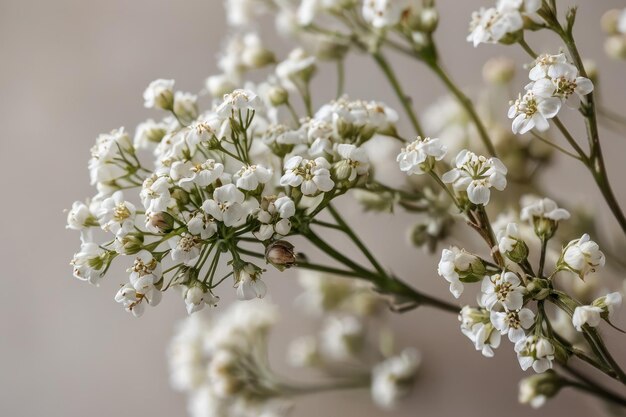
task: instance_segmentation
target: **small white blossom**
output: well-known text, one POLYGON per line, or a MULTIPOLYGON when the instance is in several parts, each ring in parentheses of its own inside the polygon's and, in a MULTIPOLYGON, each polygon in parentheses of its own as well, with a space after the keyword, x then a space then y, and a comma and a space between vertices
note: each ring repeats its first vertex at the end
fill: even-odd
POLYGON ((590 272, 595 272, 598 267, 603 267, 605 263, 605 257, 598 244, 590 239, 589 234, 585 234, 580 238, 569 242, 562 252, 560 263, 562 268, 569 270, 579 275, 582 280, 590 272))
POLYGON ((182 235, 173 237, 168 240, 168 243, 172 249, 170 255, 175 262, 182 262, 189 266, 196 261, 200 254, 201 248, 201 242, 199 238, 193 235, 183 233, 182 235))
POLYGON ((192 286, 185 291, 184 296, 184 300, 186 305, 186 309, 189 314, 199 311, 203 309, 205 305, 209 305, 215 307, 219 301, 219 297, 215 296, 209 291, 205 291, 201 288, 197 286, 192 286))
POLYGON ((173 109, 174 94, 173 92, 174 80, 157 79, 149 84, 149 85, 144 92, 143 96, 144 100, 144 106, 147 108, 159 108, 169 110, 173 109))
POLYGON ((249 191, 256 190, 259 185, 269 182, 272 177, 272 173, 271 169, 266 168, 261 165, 258 165, 248 165, 243 167, 233 176, 233 180, 235 181, 238 188, 249 191))
POLYGON ((248 263, 240 269, 235 272, 236 281, 235 285, 237 297, 240 300, 250 300, 256 298, 263 298, 267 291, 267 287, 261 278, 261 271, 252 264, 248 263))
POLYGON ((490 319, 490 312, 483 308, 473 308, 469 306, 464 306, 461 310, 458 318, 461 323, 461 331, 466 336, 474 343, 476 350, 480 351, 484 356, 489 358, 494 356, 494 349, 499 347, 501 340, 501 334, 493 325, 490 319))
POLYGON ((537 95, 532 91, 527 91, 523 96, 520 94, 518 99, 509 106, 508 117, 513 120, 512 125, 512 132, 516 134, 523 134, 528 132, 534 128, 541 132, 546 131, 549 127, 548 119, 555 117, 558 113, 561 107, 562 103, 560 99, 555 97, 542 97, 537 95))
POLYGON ((517 274, 509 271, 504 271, 503 273, 492 275, 494 276, 485 276, 482 282, 481 289, 482 293, 481 302, 487 309, 492 310, 496 307, 500 306, 510 311, 515 310, 521 310, 523 303, 523 297, 525 293, 525 288, 517 274))
POLYGON ((515 343, 525 337, 525 329, 529 329, 534 324, 534 314, 529 308, 522 308, 519 310, 513 310, 500 312, 496 311, 490 311, 490 319, 494 327, 503 335, 508 334, 508 337, 511 342, 515 343))
POLYGON ((106 265, 104 259, 106 255, 106 251, 99 246, 98 244, 90 242, 83 242, 79 251, 74 256, 70 263, 73 267, 73 275, 80 280, 88 281, 93 284, 97 284, 102 275, 106 265))
POLYGON ((166 211, 172 200, 169 189, 171 185, 169 177, 160 176, 162 177, 151 176, 144 180, 140 194, 143 205, 147 212, 161 212, 166 211))
POLYGON ((327 318, 324 324, 320 335, 321 339, 321 351, 325 357, 334 361, 351 361, 362 350, 364 342, 365 330, 363 323, 356 317, 352 316, 336 317, 332 316, 327 318))
POLYGON ((415 0, 363 0, 362 14, 364 20, 375 28, 379 29, 394 26, 399 23, 403 17, 420 8, 420 3, 415 0))
POLYGON ((542 199, 531 196, 524 196, 521 201, 522 209, 520 215, 521 220, 526 221, 532 221, 536 218, 543 218, 555 221, 568 220, 571 214, 566 210, 558 207, 554 201, 548 198, 544 198, 542 199))
POLYGON ((462 150, 457 156, 455 160, 455 168, 444 174, 442 178, 443 182, 453 184, 455 190, 467 192, 467 196, 472 203, 487 205, 490 199, 490 188, 493 187, 501 191, 506 187, 507 183, 506 177, 507 169, 500 160, 494 157, 490 158, 486 158, 467 150, 462 150))
POLYGON ((402 149, 396 160, 399 164, 400 170, 407 173, 408 175, 415 174, 422 174, 432 169, 432 162, 441 160, 446 155, 447 147, 441 143, 440 139, 427 137, 423 139, 418 136, 416 140, 402 149))
POLYGON ((173 111, 177 118, 182 124, 186 125, 190 123, 198 117, 198 110, 197 101, 198 97, 194 94, 177 91, 174 96, 173 111))
POLYGON ((272 197, 267 197, 263 198, 260 208, 257 214, 257 218, 261 224, 259 230, 253 233, 257 239, 264 241, 274 237, 279 238, 288 234, 291 229, 291 223, 290 218, 295 215, 295 204, 291 198, 283 196, 278 198, 272 197))
POLYGON ((98 211, 97 216, 103 230, 108 231, 119 237, 122 237, 133 230, 135 226, 135 220, 136 210, 133 204, 124 200, 124 196, 122 191, 116 191, 112 196, 103 200, 98 211))
POLYGON ((563 385, 563 382, 559 376, 553 372, 546 372, 542 374, 532 375, 521 380, 519 384, 519 390, 518 399, 521 404, 528 404, 533 408, 538 408, 544 405, 547 399, 554 397, 559 391, 563 385))
POLYGON ((239 223, 247 213, 243 205, 245 197, 243 193, 233 184, 227 184, 220 187, 216 188, 213 194, 213 198, 204 202, 202 207, 205 212, 213 217, 215 220, 223 222, 226 226, 231 227, 239 223))
POLYGON ((90 171, 91 183, 93 185, 111 182, 123 176, 127 173, 127 169, 121 165, 116 159, 121 158, 121 152, 129 153, 133 153, 134 149, 130 138, 123 128, 119 128, 107 134, 100 134, 96 140, 95 144, 91 149, 91 158, 88 165, 90 171))
POLYGON ((319 157, 314 160, 305 159, 300 156, 294 156, 285 163, 285 173, 280 180, 280 184, 284 186, 299 187, 303 195, 314 195, 320 192, 327 192, 332 190, 335 184, 331 178, 329 169, 330 165, 325 158, 319 157))
POLYGON ((467 41, 472 43, 476 47, 482 43, 497 43, 503 39, 506 35, 519 31, 523 28, 523 19, 518 10, 513 10, 506 7, 492 7, 490 8, 483 8, 472 13, 470 25, 470 32, 467 37, 467 41))
POLYGON ((575 93, 580 99, 593 91, 593 83, 587 78, 579 76, 577 67, 571 64, 565 63, 560 63, 549 66, 546 78, 542 78, 534 82, 529 89, 538 97, 546 98, 557 97, 563 100, 568 100, 575 93))
POLYGON ((485 271, 484 265, 476 256, 456 247, 452 247, 449 249, 443 249, 440 261, 438 265, 438 274, 450 283, 450 291, 455 298, 459 298, 463 291, 464 287, 461 279, 472 281, 480 280, 485 271))
POLYGON ((587 325, 591 327, 596 327, 600 324, 601 320, 602 308, 590 305, 584 305, 582 306, 577 306, 574 311, 572 318, 572 323, 578 332, 582 332, 582 326, 587 325))
POLYGON ((138 149, 155 149, 158 144, 168 132, 170 127, 169 123, 165 121, 157 122, 151 119, 149 119, 144 122, 137 125, 133 142, 135 147, 138 149))
POLYGON ((212 217, 205 213, 199 212, 192 216, 187 223, 187 228, 190 234, 198 236, 202 239, 205 240, 213 236, 217 231, 217 225, 212 217))
POLYGON ((307 83, 316 71, 316 58, 307 54, 303 49, 297 48, 290 53, 287 59, 279 63, 276 67, 276 75, 285 88, 296 90, 307 83))
POLYGON ((498 248, 500 252, 504 254, 513 250, 518 243, 518 242, 522 241, 521 235, 520 235, 517 224, 513 223, 508 223, 505 229, 500 232, 498 238, 498 248))
POLYGON ((414 349, 404 349, 400 355, 389 358, 374 367, 373 371, 371 391, 374 402, 380 407, 389 409, 394 407, 400 399, 408 394, 413 384, 421 359, 419 353, 414 349))
POLYGON ((224 165, 213 160, 214 159, 210 159, 201 164, 194 165, 189 167, 187 173, 188 175, 179 179, 178 184, 184 188, 194 184, 202 188, 206 187, 214 183, 217 179, 221 177, 224 172, 224 165))
POLYGON ((552 368, 553 364, 555 349, 548 339, 542 337, 538 337, 534 335, 530 335, 520 340, 516 343, 514 348, 518 358, 522 370, 526 370, 531 367, 538 373, 542 373, 552 368))
POLYGON ((351 144, 339 144, 337 147, 337 152, 347 163, 347 167, 349 171, 349 174, 346 179, 351 182, 355 180, 359 176, 366 175, 369 171, 370 165, 367 153, 362 147, 357 147, 351 144))
POLYGON ((238 112, 242 112, 242 117, 245 119, 247 111, 254 111, 261 105, 260 100, 256 94, 249 90, 238 89, 230 93, 225 95, 222 103, 217 107, 216 112, 218 116, 227 118, 232 117, 238 118, 238 112))

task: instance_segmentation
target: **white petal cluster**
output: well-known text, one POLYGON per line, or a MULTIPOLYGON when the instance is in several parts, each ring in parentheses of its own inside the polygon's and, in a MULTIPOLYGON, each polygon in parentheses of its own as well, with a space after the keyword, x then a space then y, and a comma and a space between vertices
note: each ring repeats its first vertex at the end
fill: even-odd
POLYGON ((135 255, 135 260, 133 266, 127 271, 130 272, 129 282, 121 287, 115 296, 115 301, 123 305, 125 309, 136 317, 140 317, 144 313, 146 304, 151 306, 155 306, 159 304, 162 298, 162 293, 157 286, 161 281, 162 273, 161 264, 147 251, 143 250, 135 255))
POLYGON ((545 54, 538 57, 529 73, 530 83, 526 85, 524 95, 520 94, 518 99, 509 108, 508 117, 512 119, 512 133, 523 134, 533 129, 541 132, 549 128, 548 120, 556 116, 565 102, 577 104, 577 99, 582 98, 593 91, 593 83, 587 78, 581 77, 577 67, 568 62, 564 54, 552 55, 545 54))
POLYGON ((538 337, 534 335, 530 335, 519 340, 515 345, 515 351, 517 354, 518 360, 522 369, 526 370, 532 367, 535 372, 542 373, 552 368, 553 364, 555 349, 548 339, 542 337, 538 337))
POLYGON ((261 224, 258 231, 254 232, 255 237, 262 241, 274 238, 278 239, 287 235, 291 230, 291 223, 290 219, 295 215, 296 209, 295 204, 291 198, 284 196, 279 197, 265 197, 262 201, 260 209, 257 214, 257 218, 261 224))
POLYGON ((523 303, 523 297, 525 293, 525 288, 517 274, 509 271, 504 271, 492 276, 485 276, 482 282, 481 287, 482 294, 481 298, 481 302, 487 309, 491 310, 498 307, 504 308, 508 311, 521 310, 523 303))
POLYGON ((261 271, 254 265, 249 263, 235 271, 235 285, 237 297, 240 300, 251 300, 257 298, 263 298, 267 291, 267 287, 261 278, 261 271))
POLYGON ((443 175, 442 180, 446 183, 452 183, 455 190, 466 192, 469 200, 474 204, 478 204, 487 205, 490 199, 490 187, 503 191, 507 184, 506 175, 508 170, 499 159, 494 157, 488 158, 476 154, 467 150, 463 150, 457 156, 455 160, 455 168, 443 175))
POLYGON ((548 219, 557 222, 562 220, 566 220, 570 218, 570 214, 566 209, 560 208, 557 205, 554 201, 548 198, 539 198, 529 195, 523 197, 521 202, 522 208, 520 215, 521 220, 531 222, 537 219, 548 219))
POLYGON ((421 357, 417 351, 413 349, 405 349, 397 356, 392 357, 377 365, 373 370, 371 390, 373 400, 379 406, 386 409, 393 408, 401 398, 407 395, 412 387, 421 361, 421 357))
POLYGON ((82 243, 79 252, 76 253, 70 263, 73 267, 73 276, 81 280, 90 282, 92 284, 97 284, 104 273, 106 265, 107 252, 97 244, 89 241, 82 243))
POLYGON ((136 210, 134 204, 124 200, 124 196, 122 191, 116 191, 112 196, 105 199, 101 203, 97 214, 99 222, 103 230, 108 231, 116 235, 116 237, 123 237, 134 229, 136 210))
POLYGON ((605 256, 597 243, 591 240, 588 234, 584 234, 581 238, 569 242, 562 252, 560 263, 560 268, 569 270, 575 273, 582 279, 590 273, 595 272, 597 268, 605 266, 605 256))
POLYGON ((456 247, 452 247, 449 249, 443 249, 440 261, 438 265, 438 274, 450 283, 450 292, 458 299, 463 292, 464 286, 461 280, 472 282, 480 280, 484 274, 485 269, 480 260, 474 255, 456 247))
POLYGON ((143 96, 144 100, 144 106, 147 108, 159 108, 169 110, 173 109, 174 95, 173 89, 174 85, 174 80, 158 79, 151 82, 144 92, 143 96))
POLYGON ((184 293, 184 300, 186 305, 186 309, 189 315, 201 310, 207 305, 214 307, 216 307, 219 301, 219 297, 215 296, 210 290, 206 290, 198 286, 193 286, 186 289, 184 293))
POLYGON ((365 333, 365 327, 361 320, 355 316, 329 316, 324 323, 320 335, 321 341, 320 348, 325 358, 335 361, 351 361, 363 349, 365 333))
POLYGON ((237 89, 230 93, 223 96, 223 101, 216 109, 217 115, 224 118, 233 117, 237 118, 239 113, 240 115, 243 111, 243 117, 245 117, 247 111, 255 111, 260 104, 260 100, 256 94, 249 90, 237 89))
POLYGON ((299 188, 303 195, 308 196, 330 191, 334 188, 335 184, 330 175, 330 164, 325 158, 319 157, 312 160, 306 159, 300 156, 294 156, 285 162, 285 173, 280 180, 280 185, 299 188))
POLYGON ((399 164, 400 170, 410 175, 415 174, 422 174, 430 170, 434 162, 443 159, 447 151, 447 147, 441 143, 440 139, 427 137, 422 139, 419 135, 416 140, 402 149, 396 160, 399 164))
POLYGON ((524 16, 532 16, 541 6, 541 1, 537 0, 498 0, 495 7, 486 8, 482 8, 478 11, 473 12, 470 24, 470 32, 467 37, 467 41, 472 43, 476 47, 482 43, 493 43, 504 42, 506 37, 514 34, 524 28, 524 16))
POLYGON ((468 306, 464 306, 461 310, 458 318, 461 323, 461 332, 473 342, 476 350, 481 352, 485 357, 494 357, 494 349, 498 348, 501 341, 501 332, 495 328, 491 321, 489 311, 481 307, 475 308, 468 306))
POLYGON ((578 332, 583 332, 582 326, 587 325, 591 327, 597 327, 601 322, 603 318, 609 321, 612 319, 617 309, 621 308, 622 300, 622 295, 618 292, 614 292, 608 294, 593 301, 592 305, 584 305, 576 307, 572 316, 572 324, 578 332))
POLYGON ((362 11, 363 19, 375 28, 380 29, 391 27, 397 25, 400 21, 421 8, 420 2, 416 0, 367 0, 363 2, 362 11))

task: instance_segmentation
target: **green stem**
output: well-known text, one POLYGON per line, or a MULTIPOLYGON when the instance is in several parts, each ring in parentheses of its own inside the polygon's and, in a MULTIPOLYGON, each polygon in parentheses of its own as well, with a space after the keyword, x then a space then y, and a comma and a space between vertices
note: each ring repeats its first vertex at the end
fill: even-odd
POLYGON ((410 98, 406 95, 393 70, 384 56, 379 52, 371 54, 389 81, 413 127, 418 136, 425 137, 423 131, 412 106, 410 98))
POLYGON ((575 382, 577 381, 564 380, 564 386, 568 386, 588 393, 623 407, 626 407, 626 399, 616 394, 606 390, 593 386, 583 383, 575 382))
POLYGON ((345 70, 344 63, 343 59, 338 59, 337 62, 337 86, 336 99, 340 98, 343 94, 344 90, 345 78, 345 70))
POLYGON ((472 102, 454 83, 448 75, 439 64, 436 60, 431 61, 426 61, 428 65, 441 80, 456 98, 461 105, 465 110, 474 123, 482 141, 489 154, 493 156, 497 156, 495 148, 483 123, 476 111, 472 102))

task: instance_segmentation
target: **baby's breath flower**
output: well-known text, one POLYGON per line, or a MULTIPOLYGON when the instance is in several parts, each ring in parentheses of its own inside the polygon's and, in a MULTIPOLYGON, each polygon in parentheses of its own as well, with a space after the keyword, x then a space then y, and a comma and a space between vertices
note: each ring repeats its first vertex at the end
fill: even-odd
POLYGON ((555 349, 548 339, 538 336, 530 335, 516 342, 515 348, 521 368, 525 371, 531 367, 538 373, 542 373, 552 368, 553 364, 555 349))
POLYGON ((251 263, 247 263, 242 267, 235 270, 235 285, 237 298, 241 300, 250 300, 256 298, 263 298, 268 290, 266 284, 262 281, 261 276, 262 271, 257 267, 251 263))
POLYGON ((492 310, 496 307, 500 306, 508 310, 521 310, 523 303, 523 297, 526 290, 517 274, 509 271, 502 271, 504 272, 490 276, 485 276, 482 282, 481 288, 482 294, 481 302, 488 310, 492 310))
POLYGON ((457 156, 455 160, 455 168, 444 174, 442 178, 443 182, 453 184, 455 190, 466 192, 468 198, 472 203, 477 204, 487 205, 490 199, 490 188, 493 187, 500 191, 504 190, 507 184, 506 175, 508 170, 497 157, 488 158, 484 157, 467 150, 463 150, 457 156))
POLYGON ((330 165, 325 158, 319 157, 314 160, 305 159, 300 156, 294 156, 285 163, 285 174, 281 177, 280 182, 281 186, 299 187, 303 195, 315 195, 321 192, 326 192, 331 191, 334 187, 334 182, 330 176, 330 165))
POLYGON ((400 399, 408 394, 413 385, 421 359, 420 353, 413 349, 405 349, 399 355, 387 359, 375 367, 373 371, 371 391, 374 402, 380 407, 389 409, 394 407, 400 399))
POLYGON ((447 147, 437 138, 432 138, 427 137, 423 139, 418 136, 416 140, 402 149, 396 160, 399 164, 400 170, 407 173, 408 175, 415 174, 422 174, 432 169, 435 161, 440 161, 446 155, 447 147))
POLYGON ((548 119, 555 117, 558 113, 561 107, 561 99, 554 97, 542 97, 537 95, 532 91, 527 91, 523 96, 520 94, 518 99, 511 103, 508 113, 508 118, 513 119, 512 126, 512 132, 516 134, 523 134, 528 132, 534 128, 541 132, 546 131, 549 127, 548 119))
POLYGON ((476 256, 456 247, 452 247, 449 249, 443 249, 440 261, 438 265, 438 274, 450 283, 450 291, 457 299, 462 294, 464 287, 462 282, 476 282, 483 278, 486 271, 485 267, 482 261, 476 256))
POLYGON ((598 267, 603 267, 605 263, 605 257, 597 243, 591 240, 588 234, 584 234, 581 238, 569 242, 562 252, 561 257, 558 263, 558 268, 571 271, 579 275, 580 278, 584 280, 585 276, 590 273, 595 272, 598 267))
POLYGON ((461 332, 473 342, 476 350, 480 351, 486 357, 494 357, 494 349, 498 348, 501 341, 501 333, 495 328, 490 319, 490 312, 483 307, 475 308, 468 306, 464 306, 461 310, 458 318, 461 323, 461 332))
POLYGON ((174 84, 174 80, 157 79, 157 80, 151 82, 144 92, 143 96, 144 100, 144 106, 148 108, 159 108, 172 111, 174 102, 174 94, 173 90, 174 84))
POLYGON ((494 327, 503 335, 507 334, 511 342, 515 343, 525 337, 525 329, 529 329, 534 323, 534 314, 529 308, 522 308, 518 310, 506 310, 501 312, 495 311, 490 311, 490 319, 494 327))

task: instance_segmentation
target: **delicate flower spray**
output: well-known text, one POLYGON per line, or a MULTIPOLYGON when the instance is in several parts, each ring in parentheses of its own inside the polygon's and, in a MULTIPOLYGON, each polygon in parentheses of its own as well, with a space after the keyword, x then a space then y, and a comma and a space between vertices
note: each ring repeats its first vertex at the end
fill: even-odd
MULTIPOLYGON (((613 255, 626 249, 607 250, 597 221, 561 207, 551 199, 522 194, 514 184, 522 183, 532 190, 543 189, 541 174, 558 151, 585 166, 622 231, 626 233, 626 218, 612 190, 602 152, 599 123, 623 124, 623 118, 598 106, 593 65, 583 61, 573 36, 577 10, 559 11, 554 0, 501 0, 472 14, 468 41, 475 47, 496 43, 521 47, 531 58, 526 86, 516 98, 507 94, 515 78, 515 63, 507 58, 494 58, 484 66, 485 93, 468 97, 445 70, 433 33, 438 29, 439 13, 432 0, 226 0, 227 22, 234 29, 217 61, 218 73, 207 78, 203 91, 193 94, 177 90, 175 80, 159 79, 150 83, 143 95, 145 107, 155 110, 154 117, 138 124, 133 135, 122 127, 97 137, 88 165, 95 196, 73 204, 67 215, 67 228, 80 232, 80 247, 71 261, 74 277, 99 286, 114 262, 124 264, 129 275, 112 298, 136 318, 158 305, 166 292, 178 291, 189 317, 179 329, 170 349, 172 385, 189 394, 189 413, 194 416, 276 416, 288 414, 294 397, 311 392, 370 387, 374 403, 388 409, 411 392, 422 357, 414 349, 395 350, 383 321, 383 308, 402 313, 423 305, 458 315, 461 331, 485 357, 492 357, 503 344, 511 347, 522 369, 536 372, 520 382, 519 401, 537 408, 569 386, 624 407, 626 398, 594 382, 575 367, 580 360, 607 377, 626 384, 626 374, 608 348, 598 328, 604 323, 617 328, 621 292, 601 292, 596 284, 606 265, 618 269, 623 263, 613 255), (391 213, 401 209, 415 216, 409 242, 430 252, 442 251, 436 271, 463 306, 436 298, 410 286, 384 266, 350 226, 337 199, 353 196, 366 210, 391 213), (297 267, 304 290, 297 303, 321 322, 319 332, 297 338, 289 348, 288 359, 293 365, 318 369, 327 377, 322 384, 289 385, 274 373, 266 360, 267 339, 278 315, 274 306, 263 300, 275 284, 266 280, 267 267, 289 274, 297 267), (354 51, 370 56, 396 95, 401 114, 380 101, 350 98, 344 91, 346 56, 354 51), (426 66, 449 91, 419 116, 386 55, 391 48, 426 66), (273 16, 278 32, 297 44, 289 54, 270 50, 252 23, 273 16), (337 69, 337 89, 329 93, 310 87, 323 61, 333 61, 337 69), (537 55, 525 35, 539 29, 558 37, 563 49, 537 55), (559 117, 566 108, 576 109, 585 122, 588 146, 559 117), (218 306, 226 291, 242 301, 207 319, 194 313, 218 306), (355 260, 326 233, 342 233, 361 254, 355 260), (332 263, 306 256, 295 243, 305 241, 327 256, 332 263), (478 236, 466 245, 450 238, 467 225, 478 236), (405 173, 408 181, 398 184, 382 180, 389 171, 405 173), (248 82, 252 72, 265 74, 260 83, 248 82), (214 99, 207 107, 200 98, 207 93, 214 99), (464 298, 473 291, 475 305, 467 304, 464 298), (565 139, 562 145, 550 135, 557 133, 565 139), (401 121, 408 121, 412 130, 407 134, 401 121)), ((624 57, 625 13, 611 10, 603 19, 609 55, 624 57)))

